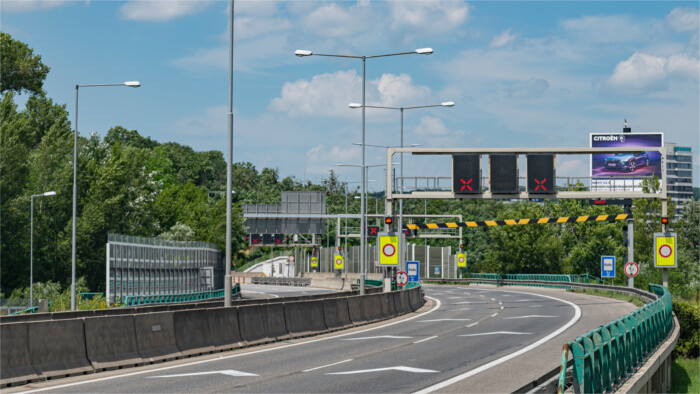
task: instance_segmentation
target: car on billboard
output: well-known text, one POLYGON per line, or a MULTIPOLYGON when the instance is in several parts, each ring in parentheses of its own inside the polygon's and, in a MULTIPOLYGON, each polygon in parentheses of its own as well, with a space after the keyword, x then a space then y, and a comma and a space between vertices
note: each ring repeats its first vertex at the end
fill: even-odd
POLYGON ((633 153, 617 153, 605 158, 605 168, 612 170, 621 170, 633 172, 640 167, 648 167, 650 163, 649 155, 645 152, 637 152, 633 153))

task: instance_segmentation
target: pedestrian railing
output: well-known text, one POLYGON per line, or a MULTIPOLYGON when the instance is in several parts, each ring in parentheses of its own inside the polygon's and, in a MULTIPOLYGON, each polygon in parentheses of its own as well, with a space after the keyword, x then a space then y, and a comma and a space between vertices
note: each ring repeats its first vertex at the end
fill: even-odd
POLYGON ((663 286, 649 284, 650 290, 658 298, 625 316, 588 332, 572 341, 565 342, 562 352, 562 364, 559 377, 558 391, 562 392, 566 389, 568 356, 571 352, 573 359, 573 391, 585 393, 611 391, 625 381, 667 337, 673 328, 672 301, 670 292, 663 286))
MULTIPOLYGON (((124 297, 123 301, 126 306, 130 306, 152 304, 160 304, 197 301, 224 297, 224 289, 198 292, 174 294, 150 295, 142 295, 128 296, 124 297)), ((235 284, 232 288, 232 295, 236 295, 240 293, 240 284, 235 284)))
POLYGON ((293 286, 302 287, 309 286, 311 282, 311 278, 297 278, 275 277, 269 277, 257 276, 251 278, 251 284, 270 285, 293 286))

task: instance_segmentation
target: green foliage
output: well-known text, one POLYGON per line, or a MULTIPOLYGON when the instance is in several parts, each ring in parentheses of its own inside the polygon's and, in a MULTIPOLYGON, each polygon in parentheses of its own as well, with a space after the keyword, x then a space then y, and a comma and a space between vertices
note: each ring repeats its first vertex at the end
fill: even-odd
POLYGON ((700 355, 700 309, 697 303, 694 304, 683 300, 673 299, 673 311, 680 324, 680 334, 678 342, 674 350, 674 356, 678 356, 692 358, 698 358, 700 355))
POLYGON ((696 393, 700 392, 700 362, 697 358, 693 359, 677 358, 673 360, 671 382, 672 384, 669 393, 696 393))
POLYGON ((195 234, 193 230, 188 226, 179 222, 174 225, 167 231, 159 235, 158 237, 168 240, 179 241, 195 241, 195 234))
POLYGON ((39 94, 42 89, 44 81, 49 71, 49 67, 45 65, 41 62, 41 56, 33 54, 33 50, 23 43, 13 39, 8 33, 0 32, 0 59, 2 59, 2 66, 0 69, 0 94, 10 90, 21 94, 24 91, 39 94))

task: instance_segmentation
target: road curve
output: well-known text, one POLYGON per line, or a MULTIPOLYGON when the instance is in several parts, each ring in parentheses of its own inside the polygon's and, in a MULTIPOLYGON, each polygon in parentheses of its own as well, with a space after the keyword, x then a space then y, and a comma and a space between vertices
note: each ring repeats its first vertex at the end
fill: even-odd
POLYGON ((113 371, 18 387, 22 390, 62 392, 218 392, 222 391, 261 392, 339 392, 511 392, 557 365, 563 342, 636 309, 633 305, 625 302, 557 290, 521 287, 498 288, 483 286, 425 286, 425 293, 431 300, 419 312, 390 321, 310 338, 120 371, 113 371))

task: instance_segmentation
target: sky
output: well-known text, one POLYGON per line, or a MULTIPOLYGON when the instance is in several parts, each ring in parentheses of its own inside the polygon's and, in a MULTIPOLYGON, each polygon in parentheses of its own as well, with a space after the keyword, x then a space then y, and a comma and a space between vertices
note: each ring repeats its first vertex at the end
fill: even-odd
MULTIPOLYGON (((404 142, 425 147, 588 147, 591 132, 621 132, 625 118, 634 132, 663 132, 666 140, 693 148, 694 186, 700 185, 699 34, 698 1, 631 2, 439 1, 236 1, 234 9, 234 162, 249 161, 259 167, 277 167, 281 175, 317 182, 333 170, 345 181, 358 181, 360 169, 335 165, 360 163, 361 111, 347 106, 362 99, 362 61, 355 59, 293 56, 297 48, 332 54, 374 55, 434 48, 433 55, 407 55, 366 60, 366 95, 368 105, 403 107, 455 102, 455 106, 404 111, 404 142)), ((80 90, 79 133, 101 133, 118 124, 162 142, 175 141, 200 150, 226 150, 228 98, 228 1, 121 1, 1 0, 0 21, 1 29, 34 49, 51 69, 44 87, 50 97, 65 105, 74 119, 74 84, 106 83, 139 80, 142 87, 85 88, 80 90)), ((399 111, 367 108, 366 144, 396 146, 400 140, 399 111)), ((450 176, 449 162, 444 158, 406 157, 406 176, 450 176)), ((557 176, 586 176, 589 172, 588 158, 576 156, 557 161, 557 176)), ((369 168, 370 190, 384 188, 384 168, 369 168)), ((367 165, 387 163, 385 149, 367 147, 367 165)))

